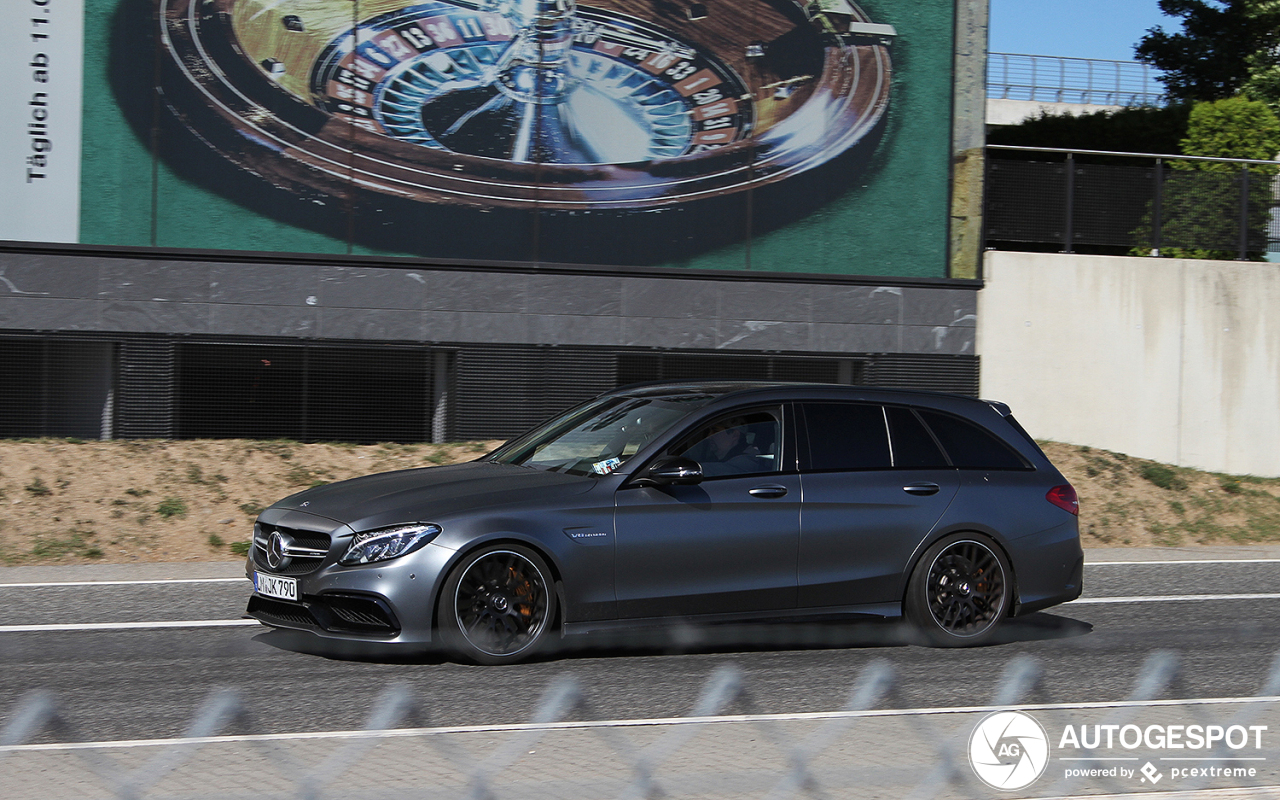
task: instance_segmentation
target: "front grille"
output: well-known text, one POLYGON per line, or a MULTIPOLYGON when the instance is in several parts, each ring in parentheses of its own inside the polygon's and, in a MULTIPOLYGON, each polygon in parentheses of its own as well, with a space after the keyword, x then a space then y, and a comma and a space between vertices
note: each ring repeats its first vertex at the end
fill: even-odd
POLYGON ((253 556, 254 563, 267 572, 290 576, 305 575, 318 569, 327 557, 331 539, 328 534, 275 526, 260 523, 255 526, 253 556), (267 560, 267 548, 272 534, 277 531, 289 537, 291 547, 313 551, 321 555, 293 555, 281 568, 271 568, 267 560))
POLYGON ((273 573, 288 576, 296 576, 308 574, 316 570, 323 559, 301 559, 295 558, 281 568, 276 570, 271 570, 273 573))

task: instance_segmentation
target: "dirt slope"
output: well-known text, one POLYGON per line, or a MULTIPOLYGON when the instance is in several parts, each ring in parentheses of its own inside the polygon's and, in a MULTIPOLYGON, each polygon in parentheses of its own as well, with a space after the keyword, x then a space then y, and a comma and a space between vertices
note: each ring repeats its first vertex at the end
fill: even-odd
MULTIPOLYGON (((440 445, 380 445, 364 446, 240 440, 79 442, 75 440, 0 441, 0 565, 207 561, 235 558, 251 539, 252 519, 263 506, 309 486, 375 472, 469 460, 499 444, 487 442, 440 445)), ((1232 478, 1165 466, 1104 451, 1045 442, 1045 450, 1079 491, 1082 503, 1081 523, 1086 546, 1222 544, 1280 541, 1280 479, 1232 478)))

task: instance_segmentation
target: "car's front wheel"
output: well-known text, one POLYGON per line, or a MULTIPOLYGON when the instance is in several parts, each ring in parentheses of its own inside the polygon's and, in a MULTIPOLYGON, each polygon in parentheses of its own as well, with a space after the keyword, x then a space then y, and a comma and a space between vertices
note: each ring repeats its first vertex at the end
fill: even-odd
POLYGON ((556 612, 556 596, 550 572, 542 558, 529 548, 512 544, 488 546, 468 555, 452 570, 444 585, 437 613, 437 625, 443 641, 449 650, 472 662, 489 665, 513 663, 528 658, 540 650, 549 639, 556 612))
POLYGON ((974 534, 954 534, 940 540, 928 549, 918 562, 909 580, 904 609, 907 618, 924 636, 931 645, 947 647, 977 645, 988 641, 1010 608, 1012 594, 1011 569, 1001 549, 986 537, 974 534))

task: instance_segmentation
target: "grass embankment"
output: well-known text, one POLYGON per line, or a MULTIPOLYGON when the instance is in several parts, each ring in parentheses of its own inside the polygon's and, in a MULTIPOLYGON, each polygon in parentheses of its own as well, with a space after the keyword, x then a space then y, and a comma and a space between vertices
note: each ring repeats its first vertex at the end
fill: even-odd
POLYGON ((1056 443, 1041 443, 1047 455, 1075 486, 1081 498, 1081 531, 1085 546, 1177 546, 1219 544, 1280 543, 1280 479, 1228 475, 1166 465, 1103 450, 1056 443))
MULTIPOLYGON (((232 559, 244 553, 251 537, 252 520, 266 504, 310 486, 381 471, 460 462, 474 458, 498 443, 381 445, 305 444, 283 441, 132 441, 88 442, 53 439, 28 441, 0 440, 0 565, 207 561, 232 559)), ((1220 475, 1170 466, 1085 447, 1045 442, 1044 449, 1079 491, 1082 503, 1081 528, 1086 546, 1187 545, 1280 542, 1280 480, 1220 475)))
POLYGON ((0 440, 0 565, 232 560, 248 551, 253 519, 265 506, 305 488, 370 473, 467 461, 497 445, 497 441, 438 445, 356 445, 237 440, 175 441, 146 440, 97 442, 46 439, 40 440, 0 440))

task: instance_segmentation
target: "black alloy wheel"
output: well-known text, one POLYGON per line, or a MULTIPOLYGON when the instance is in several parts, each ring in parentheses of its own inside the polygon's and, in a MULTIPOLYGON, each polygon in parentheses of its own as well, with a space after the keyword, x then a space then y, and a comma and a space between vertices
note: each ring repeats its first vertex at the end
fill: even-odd
POLYGON ((451 573, 445 584, 438 611, 438 626, 445 644, 450 650, 475 663, 491 665, 513 663, 530 657, 544 645, 555 618, 556 596, 547 565, 534 551, 518 545, 498 545, 481 549, 467 556, 451 573))
POLYGON ((932 546, 919 561, 910 579, 905 605, 906 617, 936 646, 964 646, 984 643, 990 639, 999 623, 1007 614, 1011 599, 1010 567, 1000 548, 984 537, 966 534, 948 536, 932 546))

